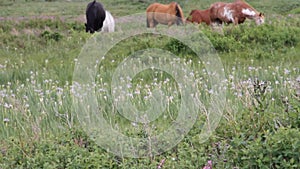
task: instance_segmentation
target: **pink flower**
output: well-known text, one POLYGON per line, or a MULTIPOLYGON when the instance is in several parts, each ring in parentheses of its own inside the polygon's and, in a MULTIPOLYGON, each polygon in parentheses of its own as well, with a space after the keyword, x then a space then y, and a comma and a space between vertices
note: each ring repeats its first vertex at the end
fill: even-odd
POLYGON ((162 168, 165 161, 165 159, 162 159, 157 168, 160 169, 162 168))
POLYGON ((212 169, 212 161, 210 159, 205 166, 204 165, 203 169, 212 169))

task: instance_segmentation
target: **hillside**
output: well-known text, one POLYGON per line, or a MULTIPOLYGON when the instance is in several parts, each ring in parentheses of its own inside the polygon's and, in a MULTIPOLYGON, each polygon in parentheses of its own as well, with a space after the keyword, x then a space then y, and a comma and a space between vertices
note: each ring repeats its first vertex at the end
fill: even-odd
MULTIPOLYGON (((1 0, 0 6, 0 169, 11 168, 202 168, 211 161, 214 168, 300 168, 300 4, 300 0, 247 0, 255 9, 265 14, 265 24, 257 26, 251 19, 237 26, 227 25, 214 29, 205 25, 166 26, 160 25, 154 29, 146 29, 146 22, 143 18, 145 10, 154 1, 150 0, 115 1, 103 0, 104 7, 111 12, 116 21, 116 32, 90 34, 85 32, 85 9, 88 2, 83 0, 55 0, 51 1, 37 0, 1 0)), ((186 17, 192 9, 204 9, 217 0, 191 0, 179 2, 186 17)), ((170 1, 159 1, 166 4, 170 1)))

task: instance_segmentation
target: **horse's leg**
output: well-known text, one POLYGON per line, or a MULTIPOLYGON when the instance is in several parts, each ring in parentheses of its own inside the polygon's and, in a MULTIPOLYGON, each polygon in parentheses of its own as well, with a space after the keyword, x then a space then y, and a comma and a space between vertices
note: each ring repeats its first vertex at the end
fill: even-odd
POLYGON ((236 17, 234 19, 234 26, 238 25, 239 21, 239 19, 240 18, 236 17))
POLYGON ((155 27, 155 20, 154 13, 153 12, 149 12, 148 14, 147 12, 147 18, 146 23, 147 21, 147 27, 151 28, 155 27))
POLYGON ((151 18, 150 23, 150 28, 154 28, 156 26, 156 22, 154 18, 151 18))
POLYGON ((153 28, 154 27, 153 20, 150 20, 149 23, 149 28, 153 28))
POLYGON ((154 18, 151 18, 150 21, 150 28, 156 27, 155 26, 155 22, 154 18))
POLYGON ((229 31, 231 32, 238 24, 239 17, 238 19, 238 17, 234 17, 233 24, 230 28, 229 31))
POLYGON ((155 27, 159 24, 158 23, 153 17, 153 21, 152 19, 153 23, 152 21, 153 27, 155 27))
POLYGON ((215 29, 218 25, 216 21, 212 21, 210 25, 211 25, 212 30, 216 30, 215 29))
POLYGON ((217 19, 213 21, 212 20, 210 24, 213 31, 215 31, 222 35, 224 35, 223 27, 224 23, 219 19, 217 19))

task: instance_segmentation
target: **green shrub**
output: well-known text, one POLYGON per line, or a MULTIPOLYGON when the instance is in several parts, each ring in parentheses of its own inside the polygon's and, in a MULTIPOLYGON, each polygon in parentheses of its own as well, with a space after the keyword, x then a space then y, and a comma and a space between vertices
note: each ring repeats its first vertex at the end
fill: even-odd
POLYGON ((41 37, 45 39, 47 41, 49 40, 60 41, 63 37, 64 36, 59 33, 57 32, 44 31, 41 35, 41 37))
POLYGON ((266 52, 265 54, 270 54, 272 51, 280 49, 285 48, 293 47, 298 45, 300 41, 300 36, 298 36, 300 32, 298 28, 293 26, 289 27, 285 26, 279 26, 275 24, 265 24, 260 26, 252 25, 241 24, 232 28, 232 25, 224 26, 223 31, 224 35, 220 35, 219 33, 206 31, 205 32, 207 36, 210 40, 217 51, 222 52, 238 52, 244 49, 258 50, 262 50, 266 52))
POLYGON ((189 50, 189 48, 181 42, 176 39, 171 39, 166 45, 166 49, 171 52, 177 54, 181 53, 182 52, 186 53, 187 50, 189 50))
POLYGON ((244 168, 300 168, 300 131, 297 129, 284 128, 280 128, 277 132, 273 134, 269 133, 261 138, 255 140, 254 142, 248 143, 244 149, 240 150, 242 157, 241 165, 244 168))
POLYGON ((76 31, 85 31, 85 27, 83 23, 73 22, 71 23, 70 24, 69 22, 68 27, 76 31))
POLYGON ((277 25, 273 25, 265 24, 266 25, 259 26, 254 28, 247 32, 247 34, 240 40, 244 43, 248 43, 257 44, 257 43, 264 46, 270 46, 276 49, 277 48, 287 47, 296 46, 299 42, 299 38, 297 35, 300 33, 298 29, 292 27, 288 28, 282 27, 278 27, 277 25))
POLYGON ((51 140, 46 140, 29 142, 25 143, 23 142, 19 142, 14 139, 10 141, 9 149, 2 155, 2 159, 0 167, 7 168, 74 168, 115 168, 118 166, 115 162, 115 157, 110 155, 106 153, 91 140, 83 133, 77 130, 78 131, 73 131, 64 133, 55 138, 51 137, 51 140))
MULTIPOLYGON (((293 87, 293 76, 299 74, 299 64, 300 21, 296 16, 290 16, 276 20, 268 17, 265 25, 257 26, 252 22, 234 26, 224 26, 222 33, 217 33, 206 27, 202 30, 218 51, 224 64, 224 70, 228 77, 224 90, 228 91, 227 102, 221 122, 208 141, 202 144, 199 135, 206 117, 199 117, 190 132, 173 148, 157 156, 136 159, 124 157, 117 157, 100 147, 82 131, 75 116, 72 112, 72 75, 76 58, 85 42, 92 35, 85 33, 83 23, 62 21, 58 19, 35 19, 15 21, 4 21, 0 25, 0 113, 0 131, 1 135, 0 146, 0 168, 143 168, 156 168, 162 159, 166 159, 163 168, 202 168, 211 159, 215 168, 300 168, 299 151, 300 104, 293 87), (264 81, 268 81, 267 92, 255 92, 251 94, 248 84, 243 82, 258 76, 264 81), (281 97, 287 97, 289 101, 282 101, 281 97), (277 80, 278 84, 274 85, 277 80)), ((179 41, 163 36, 145 34, 126 39, 111 49, 99 67, 103 65, 104 69, 98 69, 106 75, 98 81, 110 83, 114 68, 128 56, 137 51, 150 48, 160 48, 171 52, 187 60, 195 56, 189 48, 179 41)), ((108 115, 106 119, 116 122, 115 126, 119 127, 123 134, 134 137, 145 137, 149 136, 143 128, 133 129, 129 120, 120 115, 115 109, 111 109, 112 103, 101 103, 108 115)), ((195 83, 201 92, 200 99, 207 96, 206 76, 199 72, 205 71, 198 61, 194 62, 195 74, 203 79, 195 83)), ((149 70, 142 72, 132 79, 132 87, 153 82, 156 73, 149 70), (143 83, 138 79, 144 79, 143 83)), ((200 33, 189 39, 195 42, 195 47, 209 46, 200 33)), ((162 125, 158 125, 152 134, 166 129, 169 119, 159 118, 158 121, 163 121, 162 125)), ((115 13, 129 13, 135 11, 124 10, 120 12, 118 1, 114 1, 115 7, 115 13)), ((176 81, 167 74, 161 74, 157 81, 162 82, 167 78, 176 81)), ((147 3, 131 2, 144 11, 147 3)), ((286 5, 281 10, 286 12, 293 7, 286 5)), ((121 1, 126 10, 129 2, 121 1)), ((255 0, 256 4, 261 5, 268 4, 255 0)), ((73 14, 70 18, 80 13, 77 7, 73 9, 79 13, 73 14)), ((281 3, 276 5, 276 10, 280 11, 281 3)), ((37 4, 46 4, 40 0, 37 4)), ((66 12, 61 10, 59 14, 66 12)), ((175 105, 172 109, 178 109, 175 105)), ((20 4, 24 2, 15 2, 20 4)))

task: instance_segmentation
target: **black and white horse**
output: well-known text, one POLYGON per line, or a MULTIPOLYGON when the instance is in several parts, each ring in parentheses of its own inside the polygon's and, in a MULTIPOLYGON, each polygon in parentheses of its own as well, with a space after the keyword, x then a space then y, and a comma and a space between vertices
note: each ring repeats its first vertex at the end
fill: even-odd
POLYGON ((96 0, 92 1, 94 2, 91 2, 87 5, 86 14, 87 23, 85 23, 86 31, 87 32, 94 33, 95 31, 99 31, 102 29, 103 25, 103 23, 106 17, 106 13, 104 8, 102 4, 98 2, 96 2, 96 0))

